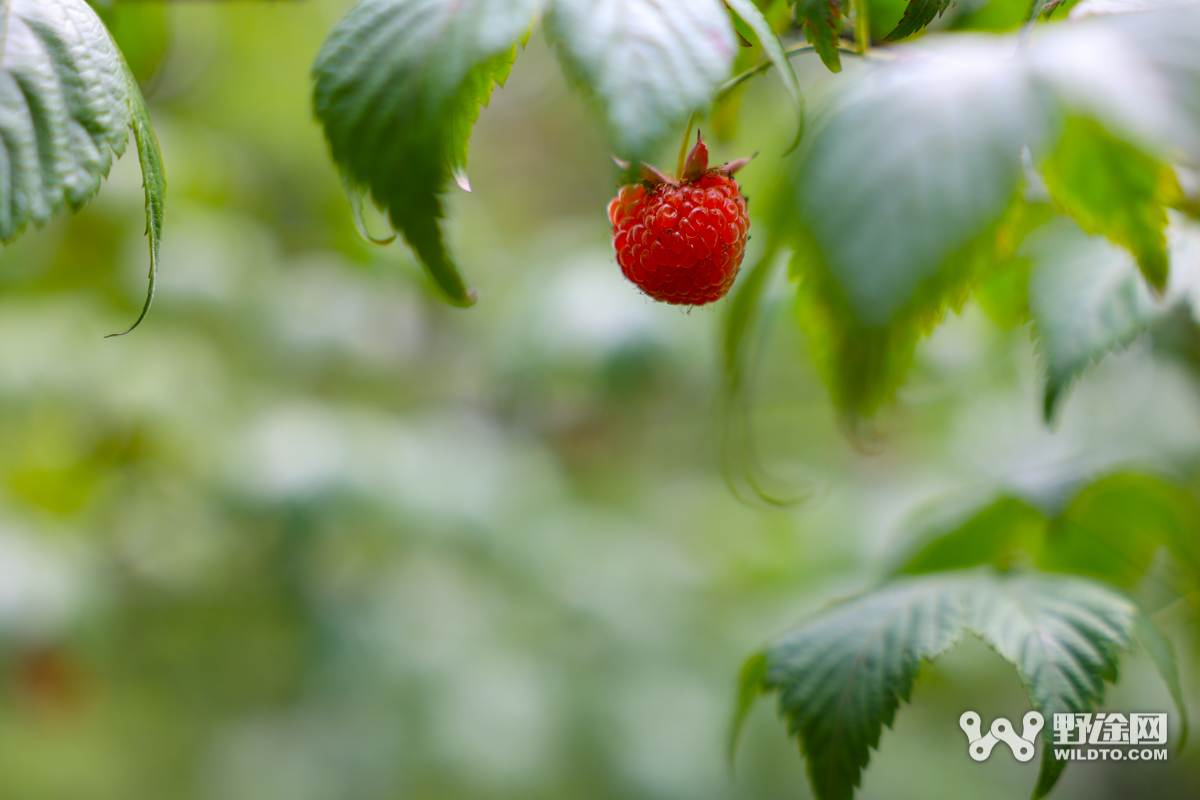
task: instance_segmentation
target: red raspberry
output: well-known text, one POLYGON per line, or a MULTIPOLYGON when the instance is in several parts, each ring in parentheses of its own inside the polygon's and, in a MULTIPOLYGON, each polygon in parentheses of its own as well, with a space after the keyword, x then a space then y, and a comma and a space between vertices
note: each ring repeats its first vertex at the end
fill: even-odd
POLYGON ((749 223, 745 201, 732 175, 750 159, 744 159, 707 169, 707 149, 698 136, 697 143, 689 155, 680 181, 673 181, 652 168, 642 166, 642 182, 623 186, 608 207, 613 245, 624 275, 653 299, 677 305, 703 305, 719 299, 729 291, 737 275, 743 256, 749 223))

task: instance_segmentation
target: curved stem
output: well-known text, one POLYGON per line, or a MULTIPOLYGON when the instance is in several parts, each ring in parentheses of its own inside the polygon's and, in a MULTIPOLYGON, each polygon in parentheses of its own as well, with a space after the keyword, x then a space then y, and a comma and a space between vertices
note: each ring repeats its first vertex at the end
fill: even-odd
MULTIPOLYGON (((772 65, 771 59, 764 59, 745 71, 725 82, 717 91, 714 96, 714 102, 718 101, 728 95, 731 91, 755 76, 768 70, 772 65)), ((803 44, 805 45, 795 45, 784 49, 785 55, 789 56, 816 51, 813 45, 803 44)), ((843 46, 839 46, 838 51, 852 55, 865 55, 852 48, 843 46)))
POLYGON ((686 126, 679 153, 677 163, 677 168, 674 176, 676 181, 682 180, 687 155, 691 138, 691 134, 694 127, 699 122, 699 111, 693 111, 689 118, 686 126))

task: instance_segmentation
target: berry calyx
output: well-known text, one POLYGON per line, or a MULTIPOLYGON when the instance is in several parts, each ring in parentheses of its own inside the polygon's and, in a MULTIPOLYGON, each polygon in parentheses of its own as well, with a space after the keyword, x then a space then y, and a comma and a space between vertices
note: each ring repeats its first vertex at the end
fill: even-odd
POLYGON ((623 274, 653 299, 679 305, 703 305, 719 299, 731 289, 743 258, 749 223, 745 201, 732 175, 749 161, 749 157, 708 169, 708 150, 698 135, 678 180, 673 180, 649 166, 641 166, 642 181, 621 187, 617 196, 609 203, 608 214, 612 227, 612 242, 623 274))

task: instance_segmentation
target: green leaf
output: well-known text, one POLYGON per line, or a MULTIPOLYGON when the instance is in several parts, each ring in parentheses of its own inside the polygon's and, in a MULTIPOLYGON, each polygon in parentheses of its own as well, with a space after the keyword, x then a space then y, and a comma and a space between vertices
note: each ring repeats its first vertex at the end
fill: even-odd
MULTIPOLYGON (((1130 648, 1138 609, 1131 601, 1102 585, 1082 579, 1027 575, 973 581, 966 593, 970 607, 966 625, 1014 667, 1033 708, 1050 720, 1054 713, 1089 713, 1103 700, 1106 682, 1116 682, 1119 654, 1130 648)), ((1043 744, 1041 766, 1033 798, 1044 797, 1053 787, 1067 763, 1053 758, 1053 726, 1045 725, 1042 730, 1043 744)))
POLYGON ((1075 117, 1068 120, 1061 141, 1042 169, 1054 205, 1061 211, 1072 216, 1084 231, 1105 236, 1133 253, 1142 272, 1151 285, 1161 292, 1166 287, 1168 264, 1165 230, 1168 222, 1165 205, 1175 198, 1182 197, 1182 191, 1171 168, 1115 137, 1094 121, 1075 117))
POLYGON ((154 300, 160 255, 165 198, 167 188, 165 170, 159 143, 152 127, 145 101, 132 70, 122 62, 128 84, 128 94, 132 118, 131 122, 138 151, 143 180, 147 223, 146 232, 148 239, 150 260, 147 295, 139 315, 131 326, 119 334, 111 334, 107 337, 124 335, 135 329, 146 317, 154 300))
POLYGON ((1167 687, 1180 719, 1180 732, 1176 745, 1176 753, 1181 752, 1186 745, 1188 734, 1188 722, 1187 707, 1184 701, 1177 656, 1171 643, 1154 624, 1149 615, 1140 610, 1136 620, 1134 633, 1138 642, 1152 659, 1159 674, 1167 687))
MULTIPOLYGON (((818 800, 850 800, 885 724, 890 726, 900 702, 908 699, 921 664, 950 649, 966 631, 977 635, 1014 667, 1034 709, 1049 717, 1055 712, 1089 712, 1103 699, 1105 682, 1115 681, 1119 653, 1130 646, 1137 610, 1133 603, 1113 590, 1085 579, 1039 575, 1000 575, 972 570, 897 579, 881 588, 833 606, 765 648, 767 691, 778 692, 780 710, 791 732, 799 738, 813 792, 818 800)), ((1044 746, 1036 798, 1050 790, 1066 763, 1053 760, 1052 748, 1044 746)), ((1051 725, 1043 728, 1044 742, 1053 738, 1051 725)))
POLYGON ((797 24, 801 26, 808 42, 812 44, 825 66, 834 73, 841 71, 839 43, 843 22, 842 17, 843 11, 842 0, 797 0, 795 7, 795 17, 797 24))
POLYGON ((897 27, 886 37, 886 41, 895 41, 909 37, 921 30, 947 9, 952 4, 954 0, 909 0, 907 8, 897 27))
POLYGON ((467 137, 480 105, 489 99, 492 83, 507 76, 514 45, 530 31, 539 0, 365 0, 350 10, 332 31, 317 56, 313 69, 315 114, 323 126, 333 159, 352 188, 367 192, 413 248, 447 301, 463 307, 474 302, 444 246, 439 221, 443 214, 440 196, 453 172, 464 169, 467 137))
POLYGON ((795 148, 802 134, 804 109, 804 101, 796 75, 777 35, 764 15, 751 0, 724 0, 734 13, 753 29, 767 55, 781 77, 796 108, 797 116, 797 129, 796 138, 787 152, 795 148))
POLYGON ((1040 511, 1015 498, 1005 497, 997 500, 949 532, 939 532, 906 561, 896 572, 915 574, 967 568, 989 563, 1005 570, 1020 560, 1019 554, 1032 552, 1039 546, 1047 525, 1046 519, 1040 511))
POLYGON ((1060 220, 1027 243, 1026 252, 1033 264, 1029 287, 1029 305, 1037 347, 1045 373, 1044 412, 1047 420, 1051 419, 1064 392, 1085 368, 1108 353, 1129 343, 1145 330, 1157 312, 1157 308, 1128 254, 1097 235, 1090 237, 1068 221, 1060 220))
POLYGON ((719 0, 691 0, 685 3, 665 3, 652 0, 626 0, 618 5, 604 0, 555 0, 546 17, 547 33, 556 46, 563 67, 599 106, 609 133, 621 154, 635 159, 651 156, 655 147, 683 126, 692 112, 707 105, 732 67, 737 46, 729 17, 719 0))
POLYGON ((780 712, 787 720, 789 732, 799 739, 813 793, 818 800, 850 800, 873 747, 877 747, 883 726, 890 725, 901 700, 908 699, 921 662, 933 659, 959 641, 963 627, 962 580, 958 577, 936 577, 902 580, 833 607, 769 645, 765 651, 767 691, 778 691, 780 712))
POLYGON ((728 739, 728 752, 731 769, 734 765, 738 742, 747 717, 757 699, 766 689, 766 678, 767 660, 764 653, 755 653, 744 664, 739 677, 735 709, 731 721, 728 739))
POLYGON ((40 226, 50 221, 64 205, 77 210, 95 195, 113 160, 124 151, 131 122, 131 98, 121 56, 99 19, 83 0, 1 0, 0 5, 0 151, 0 240, 6 243, 15 239, 30 222, 40 226))

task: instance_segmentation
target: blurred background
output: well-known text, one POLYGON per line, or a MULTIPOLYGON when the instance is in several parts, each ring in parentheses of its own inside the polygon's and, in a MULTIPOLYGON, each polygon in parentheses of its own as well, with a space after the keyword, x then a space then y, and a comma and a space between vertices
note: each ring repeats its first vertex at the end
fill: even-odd
MULTIPOLYGON (((1026 326, 999 327, 973 302, 924 342, 899 404, 879 418, 877 452, 863 453, 843 434, 791 316, 784 286, 756 376, 752 421, 765 463, 814 495, 795 509, 762 509, 737 501, 721 477, 717 439, 718 333, 723 305, 686 312, 649 301, 623 280, 610 249, 604 209, 618 177, 584 104, 569 91, 539 31, 476 126, 469 165, 473 194, 450 191, 448 241, 482 300, 467 312, 436 301, 405 247, 363 244, 309 108, 309 64, 349 1, 118 3, 104 13, 148 95, 169 178, 162 275, 149 319, 126 338, 101 338, 130 324, 143 300, 147 256, 139 170, 127 153, 92 204, 0 250, 0 798, 16 800, 337 800, 495 798, 808 798, 802 761, 767 701, 754 711, 733 773, 724 748, 737 671, 747 654, 821 605, 879 580, 925 518, 1005 492, 1053 505, 1082 481, 1117 472, 1148 472, 1200 490, 1200 337, 1187 314, 1089 372, 1068 400, 1056 429, 1042 425, 1037 363, 1026 326)), ((980 643, 969 642, 926 671, 865 775, 861 798, 1027 797, 1036 773, 1000 747, 986 764, 971 762, 957 720, 963 709, 1016 718, 1028 708, 1013 672, 980 643)), ((780 83, 773 75, 750 82, 729 141, 713 144, 715 161, 762 152, 739 177, 752 199, 779 164, 791 114, 780 83)), ((1065 798, 1183 797, 1200 782, 1200 746, 1161 764, 1072 764, 1055 794, 1065 798)), ((1128 658, 1107 707, 1123 711, 1168 710, 1169 698, 1144 654, 1128 658)), ((1169 609, 1159 619, 1179 647, 1192 714, 1200 718, 1195 620, 1169 609)), ((796 59, 811 103, 830 83, 813 57, 796 59)))

